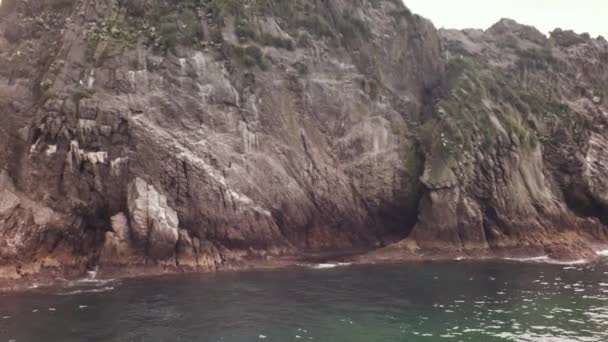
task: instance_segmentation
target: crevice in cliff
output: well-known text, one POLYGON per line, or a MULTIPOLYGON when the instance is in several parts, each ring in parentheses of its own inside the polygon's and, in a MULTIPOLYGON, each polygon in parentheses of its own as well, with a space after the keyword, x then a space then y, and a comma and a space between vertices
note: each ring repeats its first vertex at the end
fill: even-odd
POLYGON ((488 206, 484 206, 482 210, 483 210, 483 217, 482 224, 483 228, 484 238, 487 244, 492 248, 495 246, 495 240, 497 236, 497 232, 494 227, 498 225, 499 220, 498 215, 495 208, 488 206))
MULTIPOLYGON (((416 168, 416 173, 410 176, 415 179, 413 183, 415 187, 412 211, 403 215, 401 224, 402 228, 402 239, 410 237, 419 220, 418 214, 419 214, 424 197, 429 195, 431 190, 425 186, 421 180, 427 163, 427 158, 419 142, 416 142, 415 149, 415 154, 416 162, 420 167, 416 168)), ((403 188, 411 185, 412 183, 408 184, 403 184, 409 179, 403 178, 400 187, 403 188)))
POLYGON ((608 207, 597 201, 592 196, 587 190, 575 185, 571 185, 564 193, 564 198, 568 208, 574 212, 577 216, 585 218, 597 218, 603 225, 608 225, 608 207))

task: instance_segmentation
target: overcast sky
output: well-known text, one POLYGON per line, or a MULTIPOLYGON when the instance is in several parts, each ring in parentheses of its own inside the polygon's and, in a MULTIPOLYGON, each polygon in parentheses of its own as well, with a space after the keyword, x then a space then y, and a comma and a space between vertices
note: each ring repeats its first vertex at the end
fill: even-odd
POLYGON ((432 20, 437 27, 452 28, 480 28, 485 29, 504 17, 514 19, 521 23, 535 26, 540 30, 547 33, 557 27, 564 29, 572 29, 579 33, 588 32, 594 37, 601 34, 608 39, 608 0, 403 0, 406 5, 414 12, 432 20))
POLYGON ((535 26, 543 32, 547 33, 558 27, 565 29, 572 29, 579 33, 588 32, 594 37, 602 35, 608 39, 608 0, 403 0, 406 5, 414 12, 432 20, 437 27, 450 28, 477 28, 486 29, 502 18, 511 18, 521 23, 535 26))

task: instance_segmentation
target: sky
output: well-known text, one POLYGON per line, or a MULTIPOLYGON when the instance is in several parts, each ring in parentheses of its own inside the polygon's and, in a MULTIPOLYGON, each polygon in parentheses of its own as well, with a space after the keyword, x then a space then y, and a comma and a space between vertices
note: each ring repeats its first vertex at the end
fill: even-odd
POLYGON ((578 33, 588 32, 593 37, 601 35, 608 39, 608 0, 403 0, 407 7, 414 12, 432 20, 435 25, 440 28, 455 28, 459 29, 470 28, 486 29, 503 18, 513 19, 523 24, 533 25, 543 32, 547 33, 558 27, 565 29, 571 29, 578 33))
POLYGON ((503 17, 513 19, 523 24, 533 25, 543 32, 547 33, 558 27, 564 29, 571 29, 578 33, 588 32, 593 38, 601 34, 608 39, 608 0, 403 0, 407 7, 414 12, 432 20, 436 27, 464 29, 462 28, 477 28, 486 29, 503 17))

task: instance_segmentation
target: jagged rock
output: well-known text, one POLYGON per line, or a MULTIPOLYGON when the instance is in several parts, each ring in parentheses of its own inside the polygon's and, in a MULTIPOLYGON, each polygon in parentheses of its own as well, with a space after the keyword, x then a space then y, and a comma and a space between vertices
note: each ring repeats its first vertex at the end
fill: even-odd
POLYGON ((121 212, 111 217, 111 231, 106 232, 104 242, 100 253, 99 264, 104 267, 106 266, 121 267, 129 267, 136 266, 140 264, 144 264, 144 256, 138 253, 132 242, 131 237, 129 224, 127 216, 121 212))
POLYGON ((12 179, 8 175, 5 170, 0 170, 0 217, 9 214, 18 207, 21 201, 14 192, 15 191, 12 179))
MULTIPOLYGON (((448 50, 447 59, 453 72, 450 93, 442 97, 439 103, 438 118, 432 118, 435 131, 423 132, 423 145, 428 155, 422 180, 429 191, 420 203, 420 215, 410 237, 422 248, 433 250, 456 250, 462 253, 491 249, 496 251, 522 248, 543 250, 547 253, 563 256, 569 247, 574 251, 571 255, 592 255, 592 249, 583 242, 592 235, 600 241, 606 238, 606 227, 601 224, 589 224, 585 217, 593 217, 606 223, 605 180, 608 172, 602 161, 608 142, 600 132, 600 127, 583 126, 594 120, 602 120, 600 111, 592 120, 587 114, 588 92, 575 92, 584 75, 586 83, 598 84, 606 81, 606 68, 598 66, 594 72, 583 71, 578 56, 585 56, 591 66, 608 51, 608 43, 592 40, 587 36, 557 30, 553 32, 548 45, 534 33, 535 29, 510 20, 502 20, 487 31, 469 34, 451 30, 444 31, 444 44, 448 50), (547 80, 555 65, 565 74, 578 75, 576 79, 560 78, 558 82, 547 80), (579 50, 571 55, 567 49, 576 44, 579 50)), ((599 105, 599 95, 591 100, 599 105)))
POLYGON ((174 256, 179 234, 178 229, 179 222, 176 211, 167 205, 167 198, 156 190, 153 186, 148 184, 140 178, 136 178, 129 188, 128 200, 128 204, 131 226, 131 235, 136 245, 144 246, 148 255, 152 258, 158 260, 163 260, 174 256))
POLYGON ((569 47, 574 45, 581 44, 590 39, 589 34, 578 34, 571 30, 556 29, 550 33, 551 38, 559 45, 563 47, 569 47))
MULTIPOLYGON (((575 241, 606 238, 605 153, 606 98, 608 42, 556 30, 549 39, 534 28, 505 19, 487 30, 436 30, 429 20, 410 14, 399 1, 321 1, 312 6, 280 6, 258 16, 243 7, 238 22, 230 12, 212 13, 197 3, 166 14, 184 16, 175 38, 156 28, 155 2, 67 1, 64 8, 8 6, 13 0, 4 0, 0 12, 0 164, 12 181, 0 183, 0 261, 38 264, 48 258, 86 263, 122 259, 112 265, 129 268, 149 261, 162 270, 183 267, 209 270, 304 253, 376 248, 391 245, 391 257, 444 253, 495 253, 525 246, 526 250, 575 241), (53 22, 45 29, 22 23, 45 14, 52 11, 53 22), (322 27, 292 18, 314 18, 322 27), (136 26, 124 13, 138 14, 136 26)), ((235 1, 235 6, 250 6, 245 2, 235 1)))
POLYGON ((0 191, 0 216, 3 216, 12 212, 20 203, 19 199, 14 193, 7 189, 3 189, 5 190, 0 191))
POLYGON ((119 213, 111 217, 111 223, 112 231, 119 240, 124 241, 128 241, 130 236, 129 233, 129 226, 127 216, 123 213, 119 213))
POLYGON ((488 32, 500 37, 516 36, 522 39, 533 42, 539 44, 543 44, 547 41, 547 37, 541 32, 533 26, 525 25, 520 24, 514 20, 510 19, 503 18, 497 23, 488 29, 488 32))
POLYGON ((179 266, 194 269, 198 268, 198 256, 200 248, 200 240, 197 238, 191 238, 188 232, 184 229, 180 229, 177 247, 177 258, 179 266))

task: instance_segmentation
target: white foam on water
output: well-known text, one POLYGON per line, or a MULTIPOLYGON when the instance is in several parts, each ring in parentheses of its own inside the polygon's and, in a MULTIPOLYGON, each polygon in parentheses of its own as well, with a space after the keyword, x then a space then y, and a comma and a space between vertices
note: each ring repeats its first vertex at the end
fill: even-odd
POLYGON ((112 291, 115 289, 113 286, 107 286, 107 287, 88 289, 83 289, 77 290, 61 293, 58 294, 64 296, 83 294, 88 293, 101 293, 105 292, 112 291))
POLYGON ((87 271, 88 280, 89 279, 96 279, 98 272, 98 268, 95 268, 92 270, 87 271))
POLYGON ((88 271, 87 273, 87 277, 76 280, 68 283, 68 286, 75 287, 83 285, 99 286, 103 286, 108 284, 117 280, 118 279, 97 279, 97 270, 92 270, 94 271, 88 271))
POLYGON ((568 261, 564 261, 553 259, 548 256, 537 256, 539 257, 509 258, 503 258, 503 260, 513 261, 518 262, 524 262, 545 263, 559 265, 578 265, 587 264, 591 261, 586 259, 581 259, 568 261))
POLYGON ((549 261, 547 261, 547 263, 559 265, 582 265, 590 263, 592 261, 585 259, 581 259, 569 261, 561 261, 553 259, 549 259, 549 261))
POLYGON ((323 263, 311 265, 310 267, 314 269, 329 269, 339 267, 343 267, 352 265, 352 263, 344 263, 340 262, 338 263, 323 263))
POLYGON ((526 262, 543 262, 551 259, 547 256, 539 256, 537 257, 523 257, 519 258, 513 257, 502 258, 505 260, 511 261, 526 262))
POLYGON ((82 285, 86 285, 86 284, 102 286, 112 282, 116 281, 116 279, 94 279, 84 278, 86 279, 81 279, 71 283, 72 286, 82 285))
POLYGON ((68 282, 68 287, 77 287, 83 285, 98 286, 100 287, 110 283, 116 281, 116 279, 97 279, 98 272, 98 268, 94 268, 94 269, 87 271, 86 277, 76 280, 68 282))
POLYGON ((604 249, 606 250, 600 250, 595 252, 596 254, 596 255, 600 256, 604 256, 608 257, 608 249, 604 249))

